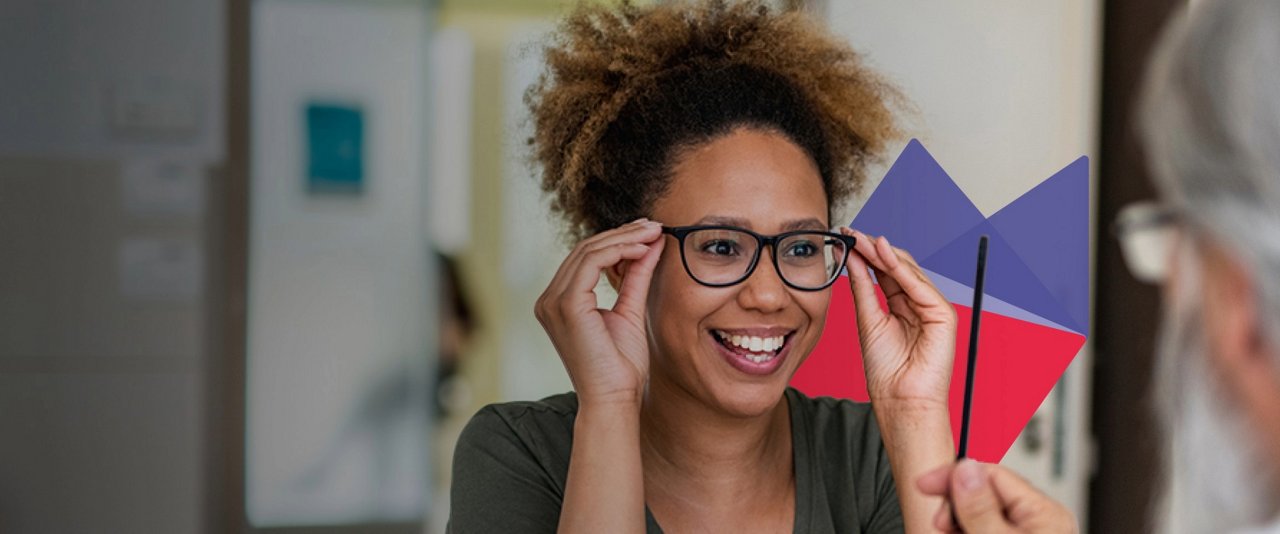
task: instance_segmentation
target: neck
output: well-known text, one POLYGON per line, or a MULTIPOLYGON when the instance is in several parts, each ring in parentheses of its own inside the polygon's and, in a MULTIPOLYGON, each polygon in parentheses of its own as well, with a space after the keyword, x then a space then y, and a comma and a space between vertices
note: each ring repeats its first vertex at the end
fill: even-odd
POLYGON ((766 488, 789 496, 793 490, 791 425, 787 400, 782 396, 773 408, 758 416, 744 417, 721 412, 699 400, 690 393, 654 372, 641 414, 641 438, 646 490, 665 494, 691 504, 714 505, 718 502, 743 502, 744 498, 776 498, 774 494, 760 490, 766 488))

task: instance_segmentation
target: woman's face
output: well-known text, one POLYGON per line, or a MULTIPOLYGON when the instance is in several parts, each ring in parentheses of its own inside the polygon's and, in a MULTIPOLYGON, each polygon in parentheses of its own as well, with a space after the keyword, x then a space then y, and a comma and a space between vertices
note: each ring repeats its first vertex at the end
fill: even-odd
MULTIPOLYGON (((761 415, 776 405, 794 372, 813 349, 822 332, 831 290, 801 291, 786 286, 773 266, 771 246, 764 248, 753 274, 738 285, 717 288, 700 285, 685 272, 675 237, 663 236, 669 241, 657 266, 649 292, 648 309, 652 349, 651 386, 679 388, 713 409, 740 416, 761 415), (747 351, 721 339, 734 336, 781 340, 783 344, 766 362, 753 361, 747 351)), ((828 203, 817 167, 802 149, 782 135, 756 129, 740 128, 727 135, 684 152, 675 166, 669 189, 654 205, 650 218, 668 226, 712 224, 738 226, 768 236, 791 230, 828 230, 828 203)), ((765 352, 755 351, 756 361, 765 352)))

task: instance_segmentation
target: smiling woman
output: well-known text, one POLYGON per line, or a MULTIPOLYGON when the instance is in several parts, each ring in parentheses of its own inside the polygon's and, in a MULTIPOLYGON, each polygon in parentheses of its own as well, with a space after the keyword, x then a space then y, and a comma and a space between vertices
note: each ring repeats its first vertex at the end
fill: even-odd
POLYGON ((906 253, 848 228, 830 231, 832 210, 861 185, 866 167, 896 132, 890 110, 895 92, 862 66, 859 56, 801 13, 775 14, 758 3, 710 3, 580 8, 565 21, 546 52, 548 70, 526 96, 536 125, 531 144, 554 210, 563 215, 576 245, 549 284, 534 310, 571 378, 575 391, 536 401, 489 405, 470 421, 456 448, 450 531, 459 532, 619 532, 703 531, 890 532, 926 530, 938 505, 903 481, 951 461, 952 447, 947 402, 956 321, 953 310, 906 253), (847 265, 852 283, 871 405, 805 396, 787 385, 823 334, 832 283, 847 265), (594 289, 603 273, 620 295, 613 309, 598 309, 594 289), (889 304, 880 307, 869 271, 875 273, 889 304))

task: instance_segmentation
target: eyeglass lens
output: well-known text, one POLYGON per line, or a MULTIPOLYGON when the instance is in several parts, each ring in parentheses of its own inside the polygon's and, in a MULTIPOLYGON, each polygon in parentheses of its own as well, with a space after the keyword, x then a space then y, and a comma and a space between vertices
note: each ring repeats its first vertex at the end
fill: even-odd
MULTIPOLYGON (((705 229, 691 232, 686 236, 683 253, 691 275, 702 283, 716 285, 733 284, 750 275, 754 263, 759 263, 759 242, 755 236, 745 232, 726 229, 705 229)), ((844 242, 819 232, 790 234, 775 243, 774 252, 778 272, 787 283, 802 288, 820 288, 826 285, 837 275, 846 252, 844 242)))
POLYGON ((1143 282, 1156 284, 1164 280, 1168 275, 1177 229, 1171 222, 1172 218, 1167 210, 1155 203, 1143 202, 1124 207, 1118 215, 1115 227, 1125 261, 1134 277, 1143 282))

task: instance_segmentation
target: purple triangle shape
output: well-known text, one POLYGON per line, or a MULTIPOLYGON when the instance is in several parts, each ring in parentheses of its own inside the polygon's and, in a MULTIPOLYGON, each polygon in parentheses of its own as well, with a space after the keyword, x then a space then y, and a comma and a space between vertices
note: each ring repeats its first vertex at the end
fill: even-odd
MULTIPOLYGON (((984 292, 982 313, 991 313, 1020 320, 1026 322, 1059 330, 1072 331, 1071 329, 1048 320, 984 292)), ((951 303, 960 304, 964 306, 971 306, 973 298, 972 282, 962 283, 923 268, 925 274, 951 303)))
POLYGON ((1065 324, 1073 325, 1087 336, 1089 323, 1089 219, 1089 174, 1088 157, 1082 156, 990 217, 989 222, 1008 243, 1071 320, 1065 324))
POLYGON ((976 273, 977 249, 979 238, 984 234, 989 236, 987 263, 984 293, 1021 308, 1033 314, 1066 327, 1077 333, 1081 333, 1081 328, 1064 310, 1057 300, 1022 260, 1013 248, 989 221, 984 221, 934 254, 920 261, 921 266, 948 278, 971 285, 976 273))
POLYGON ((872 236, 883 235, 898 247, 910 252, 916 257, 925 257, 940 249, 967 230, 983 222, 985 218, 982 214, 918 140, 911 139, 850 226, 872 236))

